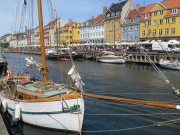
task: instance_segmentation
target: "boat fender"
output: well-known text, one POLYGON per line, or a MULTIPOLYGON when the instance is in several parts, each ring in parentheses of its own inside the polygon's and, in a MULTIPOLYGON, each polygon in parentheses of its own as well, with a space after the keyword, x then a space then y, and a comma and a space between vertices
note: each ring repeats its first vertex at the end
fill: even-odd
POLYGON ((5 113, 7 109, 7 101, 5 100, 3 100, 2 105, 2 112, 5 113))
MULTIPOLYGON (((16 121, 15 114, 15 108, 12 113, 12 122, 17 122, 16 121)), ((14 124, 15 123, 13 123, 13 124, 14 124)))
POLYGON ((177 95, 179 95, 180 94, 179 89, 175 90, 172 92, 177 95))
POLYGON ((21 108, 19 104, 18 103, 15 107, 15 118, 18 119, 20 118, 21 108))

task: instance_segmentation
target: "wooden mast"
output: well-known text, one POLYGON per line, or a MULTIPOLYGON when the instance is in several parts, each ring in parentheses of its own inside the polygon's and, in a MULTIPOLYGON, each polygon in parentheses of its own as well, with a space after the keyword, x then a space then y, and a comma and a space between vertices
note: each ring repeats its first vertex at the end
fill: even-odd
POLYGON ((115 17, 114 19, 114 56, 115 54, 115 17))
POLYGON ((58 22, 57 24, 58 21, 57 18, 57 13, 56 15, 56 33, 57 43, 57 56, 58 54, 58 37, 57 36, 59 36, 58 34, 57 27, 58 22))
POLYGON ((44 36, 43 25, 42 10, 41 0, 37 0, 38 6, 38 11, 39 19, 40 33, 41 47, 41 51, 42 61, 43 73, 42 71, 43 75, 43 81, 47 81, 47 73, 46 62, 45 53, 44 40, 44 36))
POLYGON ((73 51, 73 25, 72 27, 72 53, 73 51))

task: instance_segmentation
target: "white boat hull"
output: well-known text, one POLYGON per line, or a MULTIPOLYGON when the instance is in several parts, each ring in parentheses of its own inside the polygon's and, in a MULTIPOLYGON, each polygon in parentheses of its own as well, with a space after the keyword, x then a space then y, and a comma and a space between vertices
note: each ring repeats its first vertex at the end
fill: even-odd
POLYGON ((172 69, 176 70, 180 70, 180 64, 179 62, 177 66, 176 64, 176 68, 172 63, 165 64, 167 63, 159 63, 161 67, 172 69))
MULTIPOLYGON (((7 102, 7 109, 9 114, 12 115, 12 113, 14 109, 16 104, 19 103, 21 107, 21 115, 20 120, 21 120, 26 123, 37 126, 47 128, 60 130, 76 132, 80 132, 81 130, 82 125, 84 116, 84 101, 82 97, 80 98, 78 98, 78 103, 80 106, 80 110, 78 115, 78 111, 74 112, 69 112, 69 110, 67 109, 64 112, 62 108, 65 107, 67 108, 66 106, 64 101, 59 101, 39 102, 17 102, 17 101, 6 98, 0 94, 0 99, 1 101, 6 100, 7 102)), ((69 106, 70 107, 76 105, 77 105, 77 99, 68 99, 70 100, 66 100, 66 101, 69 106)))
POLYGON ((115 63, 120 64, 126 63, 124 62, 127 60, 123 59, 102 59, 96 58, 96 61, 99 62, 110 63, 112 63, 117 64, 115 63))

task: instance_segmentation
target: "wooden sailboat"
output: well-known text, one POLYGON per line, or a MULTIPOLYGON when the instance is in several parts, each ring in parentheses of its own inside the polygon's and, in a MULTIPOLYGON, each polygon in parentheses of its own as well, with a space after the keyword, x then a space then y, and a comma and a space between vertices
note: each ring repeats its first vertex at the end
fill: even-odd
POLYGON ((107 52, 103 53, 102 56, 97 56, 96 59, 97 62, 111 63, 115 63, 120 64, 125 63, 126 59, 122 56, 116 56, 115 53, 115 17, 114 20, 114 53, 110 52, 109 53, 107 52))
POLYGON ((41 50, 42 56, 42 64, 38 63, 39 62, 34 61, 32 57, 28 57, 24 60, 27 60, 26 67, 25 71, 19 76, 11 76, 5 77, 0 80, 0 104, 3 112, 7 112, 11 115, 14 120, 20 120, 26 123, 36 126, 53 129, 60 130, 75 132, 80 133, 81 131, 84 115, 84 102, 83 98, 81 94, 83 91, 82 86, 84 85, 79 74, 76 70, 74 64, 68 73, 68 75, 73 81, 76 87, 65 86, 55 83, 51 80, 47 80, 47 72, 45 52, 44 41, 42 15, 41 0, 37 0, 38 2, 39 23, 40 27, 41 50), (32 69, 40 72, 43 74, 42 79, 31 78, 29 74, 24 74, 27 69, 32 69), (31 65, 37 66, 38 69, 35 68, 31 65), (79 93, 76 92, 79 91, 79 93))

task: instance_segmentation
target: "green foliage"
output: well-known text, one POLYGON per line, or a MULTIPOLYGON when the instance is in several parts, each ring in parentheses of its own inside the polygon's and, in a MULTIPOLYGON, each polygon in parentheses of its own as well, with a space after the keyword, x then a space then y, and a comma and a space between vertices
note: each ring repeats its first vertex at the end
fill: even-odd
POLYGON ((7 47, 9 46, 9 43, 7 42, 5 43, 1 43, 0 42, 0 47, 3 47, 3 44, 4 44, 4 47, 7 47))

